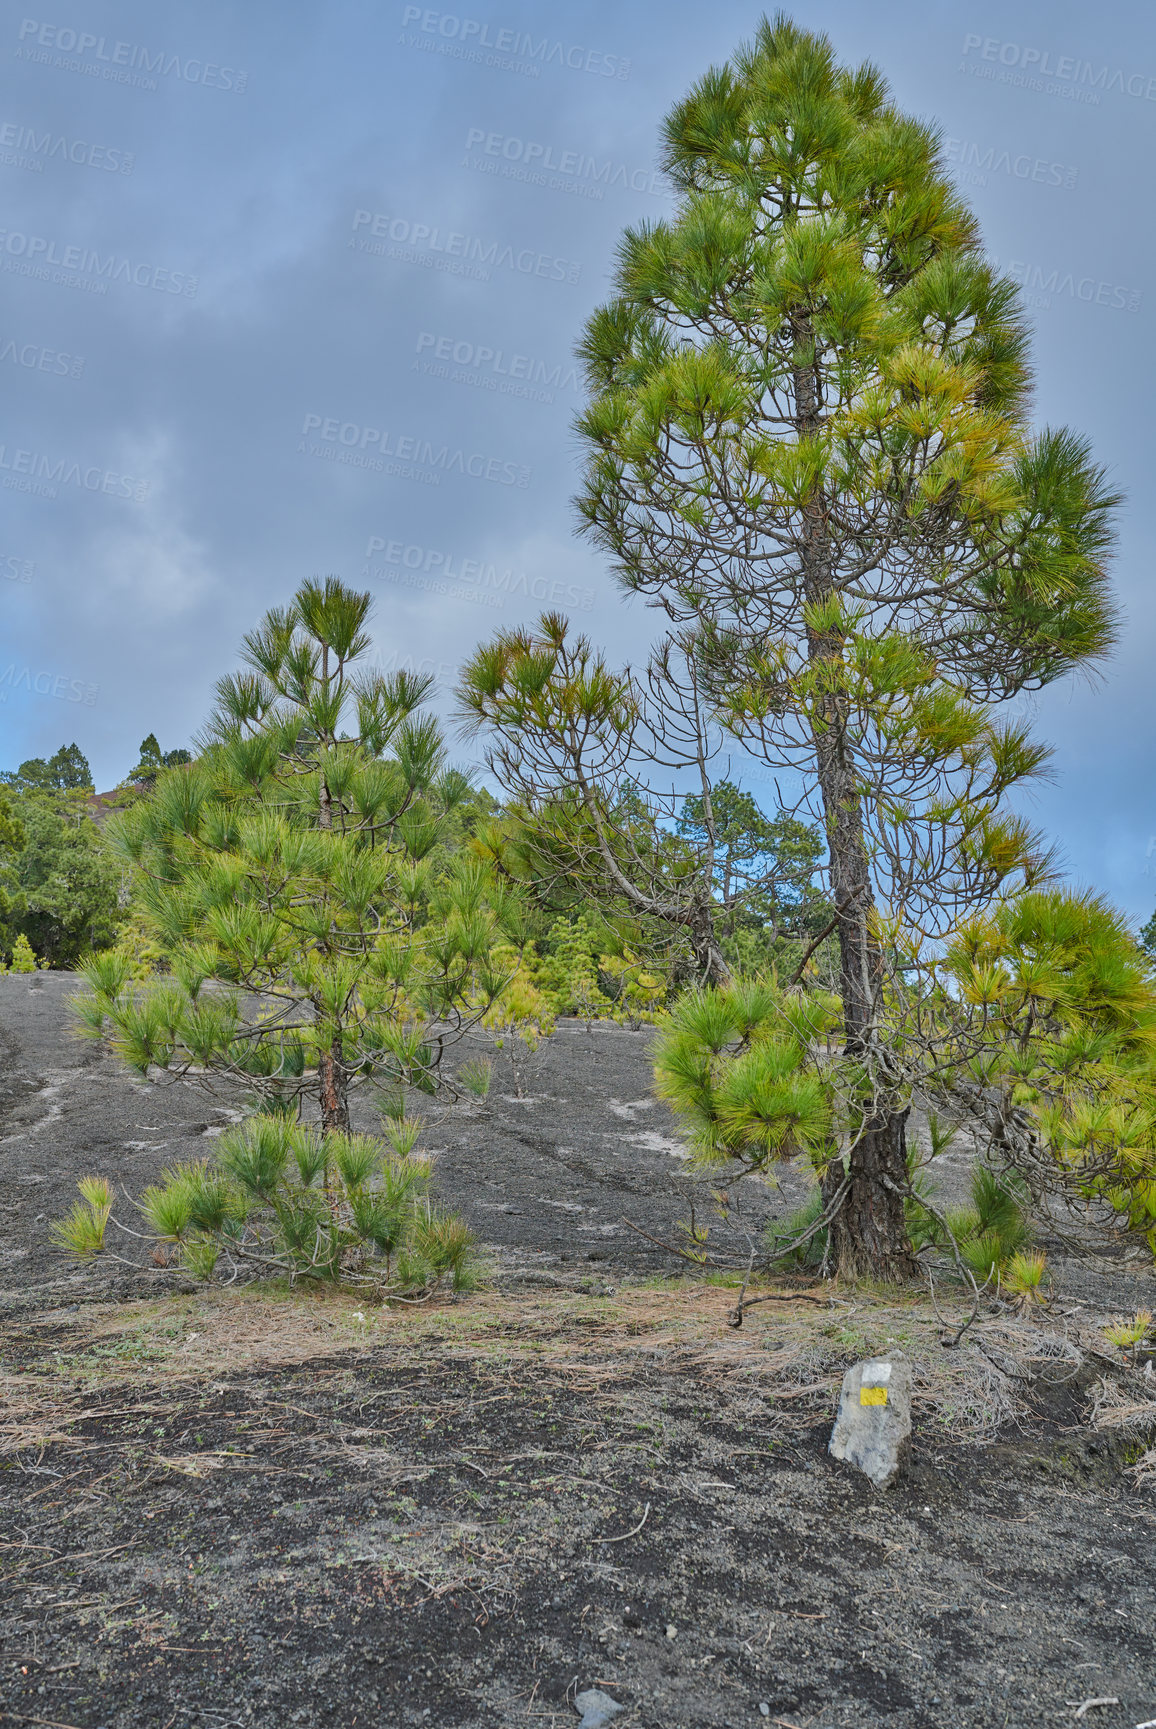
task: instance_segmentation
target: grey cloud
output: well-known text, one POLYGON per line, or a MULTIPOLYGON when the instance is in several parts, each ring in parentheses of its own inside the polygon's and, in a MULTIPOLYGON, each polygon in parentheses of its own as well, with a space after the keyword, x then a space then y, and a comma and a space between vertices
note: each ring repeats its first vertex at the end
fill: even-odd
MULTIPOLYGON (((644 652, 649 615, 622 602, 597 555, 572 533, 576 459, 573 348, 585 317, 605 294, 621 228, 664 211, 656 174, 660 117, 706 65, 727 56, 756 20, 749 7, 475 4, 409 19, 400 3, 202 5, 84 0, 67 14, 44 10, 0 25, 0 294, 0 464, 4 503, 0 581, 6 640, 0 662, 0 735, 7 764, 76 736, 104 785, 125 769, 150 729, 168 746, 188 740, 244 629, 309 573, 334 571, 374 589, 378 656, 451 672, 483 633, 557 603, 618 656, 644 652), (97 163, 30 147, 30 138, 87 144, 97 163), (61 466, 54 497, 21 487, 61 466)), ((1094 18, 1075 4, 957 7, 900 0, 882 13, 840 0, 817 0, 798 15, 831 33, 842 56, 877 60, 905 108, 938 119, 993 256, 1018 264, 1035 324, 1038 416, 1082 428, 1129 497, 1117 579, 1127 622, 1120 650, 1098 683, 1044 693, 1036 723, 1056 743, 1055 782, 1039 792, 1034 812, 1059 838, 1073 872, 1146 917, 1156 899, 1156 810, 1150 765, 1150 434, 1143 391, 1152 372, 1153 238, 1141 212, 1156 125, 1156 102, 1111 85, 1156 74, 1156 26, 1139 6, 1094 18), (1062 58, 1086 65, 1095 103, 1049 90, 1062 58)))

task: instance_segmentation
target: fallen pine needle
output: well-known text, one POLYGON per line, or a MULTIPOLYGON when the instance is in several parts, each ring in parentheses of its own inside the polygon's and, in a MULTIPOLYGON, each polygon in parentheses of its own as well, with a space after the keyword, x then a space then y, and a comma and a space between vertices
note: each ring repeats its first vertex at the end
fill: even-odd
MULTIPOLYGON (((57 1564, 63 1567, 85 1559, 104 1558, 137 1545, 133 1541, 102 1551, 84 1551, 77 1554, 62 1553, 51 1560, 24 1570, 14 1578, 23 1578, 57 1564)), ((28 1717, 27 1721, 48 1721, 28 1717)))
POLYGON ((642 1517, 637 1526, 625 1533, 614 1537, 607 1537, 594 1539, 595 1543, 608 1544, 623 1541, 638 1534, 645 1524, 650 1511, 650 1503, 647 1501, 642 1517))
POLYGON ((75 1725, 62 1723, 57 1720, 49 1720, 34 1716, 12 1712, 0 1712, 0 1718, 43 1725, 49 1725, 51 1729, 80 1729, 75 1725))
POLYGON ((1096 1707, 1117 1705, 1121 1703, 1117 1696, 1102 1696, 1087 1699, 1081 1703, 1076 1701, 1065 1701, 1068 1705, 1076 1707, 1075 1713, 1076 1719, 1082 1719, 1089 1710, 1096 1707))

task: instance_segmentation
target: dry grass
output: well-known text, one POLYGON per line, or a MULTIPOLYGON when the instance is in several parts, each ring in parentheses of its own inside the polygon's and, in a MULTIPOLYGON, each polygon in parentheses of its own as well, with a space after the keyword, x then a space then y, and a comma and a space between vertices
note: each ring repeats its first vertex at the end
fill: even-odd
POLYGON ((1138 1487, 1152 1485, 1156 1485, 1156 1447, 1150 1447, 1141 1456, 1130 1468, 1130 1473, 1138 1487))
MULTIPOLYGON (((9 1362, 14 1346, 26 1366, 4 1377, 5 1415, 0 1422, 0 1451, 12 1453, 47 1444, 65 1417, 74 1424, 97 1389, 165 1388, 170 1398, 183 1386, 227 1382, 245 1373, 328 1358, 401 1368, 437 1357, 498 1370, 515 1382, 545 1372, 591 1395, 639 1380, 670 1375, 774 1415, 785 1427, 804 1426, 834 1411, 843 1368, 863 1356, 900 1348, 913 1362, 916 1406, 958 1439, 986 1441, 1023 1410, 1023 1390, 1040 1372, 1061 1380, 1081 1363, 1080 1339, 1026 1319, 1002 1317, 977 1323, 954 1350, 943 1347, 944 1318, 919 1294, 822 1292, 818 1301, 792 1301, 789 1289, 747 1313, 741 1331, 727 1325, 735 1294, 725 1287, 676 1281, 624 1287, 606 1298, 555 1290, 489 1290, 453 1305, 369 1308, 348 1293, 316 1296, 228 1290, 90 1309, 80 1318, 52 1312, 9 1332, 9 1362)), ((1103 1403, 1102 1425, 1118 1421, 1103 1403)))
POLYGON ((1156 1398, 1137 1398, 1134 1391, 1104 1377, 1093 1390, 1091 1408, 1091 1420, 1096 1429, 1112 1429, 1144 1435, 1156 1429, 1156 1398))

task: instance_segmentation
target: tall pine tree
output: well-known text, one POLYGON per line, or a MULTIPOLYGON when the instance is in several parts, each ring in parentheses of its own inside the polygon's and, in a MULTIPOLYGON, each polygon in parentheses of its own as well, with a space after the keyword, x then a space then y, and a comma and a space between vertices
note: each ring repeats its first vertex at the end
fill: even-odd
POLYGON ((1038 770, 1048 753, 995 707, 1104 653, 1113 634, 1105 571, 1115 500, 1083 439, 1066 430, 1035 431, 1029 421, 1028 339, 1015 285, 985 263, 976 221, 952 185, 934 129, 900 113, 875 67, 841 68, 830 43, 778 16, 676 106, 664 124, 664 165, 679 198, 674 218, 627 231, 621 244, 615 297, 591 318, 581 348, 592 398, 579 424, 587 458, 580 512, 625 586, 698 633, 719 709, 737 736, 775 768, 794 767, 811 788, 828 844, 827 886, 837 918, 845 1050, 861 1072, 859 1128, 827 1173, 827 1198, 841 1195, 831 1233, 840 1270, 904 1277, 913 1267, 903 1219, 906 1098, 887 1027, 889 927, 942 936, 999 892, 1046 877, 1047 860, 1029 828, 1004 808, 1007 792, 1038 770))

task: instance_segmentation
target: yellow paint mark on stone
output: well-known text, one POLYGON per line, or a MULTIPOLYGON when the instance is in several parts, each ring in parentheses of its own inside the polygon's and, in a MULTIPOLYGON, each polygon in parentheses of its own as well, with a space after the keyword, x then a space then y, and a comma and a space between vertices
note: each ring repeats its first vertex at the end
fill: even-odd
POLYGON ((871 1387, 863 1386, 860 1392, 860 1406, 886 1405, 888 1401, 888 1391, 886 1387, 880 1386, 871 1387))

